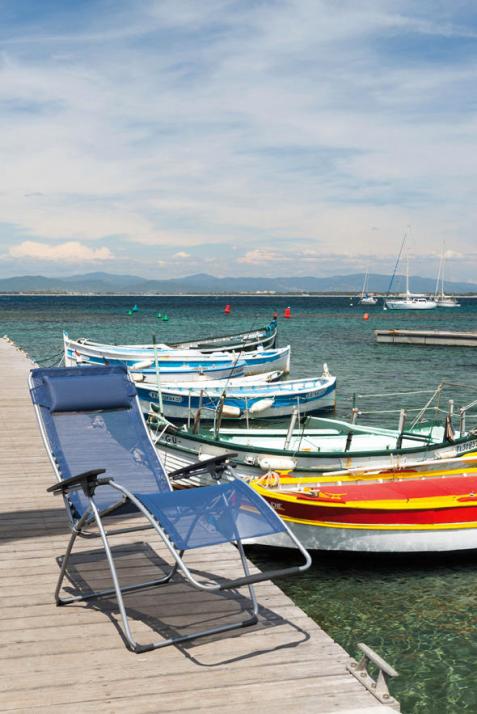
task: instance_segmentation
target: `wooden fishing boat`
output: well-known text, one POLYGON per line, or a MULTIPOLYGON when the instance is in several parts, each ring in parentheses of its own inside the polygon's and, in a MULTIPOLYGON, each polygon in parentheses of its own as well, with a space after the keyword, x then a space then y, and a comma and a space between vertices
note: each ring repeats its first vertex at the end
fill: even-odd
MULTIPOLYGON (((370 475, 363 473, 352 481, 330 483, 327 478, 281 478, 275 474, 261 477, 250 484, 274 509, 284 519, 307 549, 368 552, 438 552, 477 548, 477 458, 460 459, 449 462, 435 462, 423 469, 418 465, 411 469, 387 471, 370 475)), ((286 547, 279 537, 252 541, 271 546, 286 547)))
MULTIPOLYGON (((185 364, 176 366, 166 365, 161 366, 160 374, 165 383, 172 384, 176 384, 209 383, 215 380, 220 380, 224 383, 230 380, 244 378, 245 361, 241 360, 235 360, 233 361, 216 364, 212 362, 204 366, 198 367, 185 364)), ((72 360, 69 366, 91 364, 109 364, 108 359, 101 362, 88 362, 88 360, 78 360, 76 363, 72 360)), ((139 371, 135 372, 133 367, 130 368, 131 375, 140 381, 144 379, 144 375, 139 371)))
POLYGON ((234 451, 237 476, 249 480, 269 471, 280 470, 293 471, 298 477, 343 469, 364 468, 387 468, 440 458, 453 458, 477 449, 477 437, 475 433, 457 431, 451 434, 446 423, 425 425, 419 424, 407 431, 403 431, 360 425, 338 420, 318 417, 306 417, 300 426, 292 419, 288 429, 279 428, 247 429, 234 428, 202 429, 196 434, 184 427, 179 428, 153 414, 149 418, 149 423, 155 437, 156 445, 168 468, 172 469, 187 465, 198 459, 234 451))
POLYGON ((161 404, 163 415, 169 419, 191 419, 200 411, 201 419, 212 420, 217 418, 238 420, 265 419, 290 417, 294 410, 301 414, 334 409, 336 396, 336 378, 328 373, 316 378, 293 380, 263 384, 245 384, 239 385, 235 382, 218 386, 198 384, 188 387, 180 385, 168 385, 136 384, 138 395, 147 412, 150 406, 161 404))
POLYGON ((72 340, 64 333, 64 345, 65 365, 88 364, 101 365, 106 363, 110 365, 123 365, 146 374, 154 374, 158 365, 161 371, 165 367, 175 368, 180 367, 187 367, 201 370, 212 364, 216 367, 222 365, 229 368, 239 360, 244 362, 244 375, 280 370, 288 373, 290 369, 290 346, 268 350, 260 349, 252 352, 236 353, 219 351, 205 354, 197 350, 174 350, 165 345, 159 345, 155 347, 120 346, 105 344, 93 343, 85 339, 72 340))
POLYGON ((217 350, 235 351, 252 351, 261 347, 265 349, 275 348, 278 330, 278 322, 274 317, 267 326, 246 332, 213 337, 203 338, 192 341, 169 343, 169 347, 176 349, 196 349, 208 354, 217 350))

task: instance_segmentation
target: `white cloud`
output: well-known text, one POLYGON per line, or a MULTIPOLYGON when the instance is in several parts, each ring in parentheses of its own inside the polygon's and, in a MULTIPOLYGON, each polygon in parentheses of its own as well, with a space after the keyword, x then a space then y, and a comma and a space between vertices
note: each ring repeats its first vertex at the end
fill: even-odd
POLYGON ((296 269, 289 257, 294 251, 303 263, 311 243, 318 256, 340 250, 347 254, 396 255, 405 225, 412 224, 415 252, 427 255, 444 241, 454 252, 467 255, 475 239, 477 177, 473 159, 477 149, 475 106, 475 62, 472 55, 449 51, 445 61, 439 57, 440 44, 477 36, 465 13, 465 3, 446 8, 403 0, 398 9, 394 0, 331 3, 320 0, 287 0, 263 3, 237 3, 226 0, 147 0, 135 4, 118 0, 112 13, 109 4, 98 0, 81 11, 81 22, 50 22, 46 11, 38 28, 3 27, 6 43, 0 63, 0 154, 0 216, 26 238, 86 243, 120 235, 131 242, 130 255, 147 262, 150 246, 176 246, 176 271, 190 246, 217 243, 239 244, 245 254, 239 261, 245 270, 262 262, 287 263, 283 271, 296 269), (403 44, 411 39, 417 41, 412 60, 403 44))
POLYGON ((249 251, 243 256, 237 259, 238 263, 253 265, 258 264, 264 264, 272 262, 283 262, 291 259, 290 257, 283 253, 276 251, 264 249, 254 249, 256 250, 249 251))
POLYGON ((31 241, 25 241, 17 245, 12 246, 9 250, 9 255, 14 258, 23 258, 57 262, 74 263, 104 261, 114 259, 111 251, 106 247, 102 247, 93 249, 76 241, 71 241, 60 244, 52 245, 31 241))
POLYGON ((171 256, 175 259, 187 259, 191 257, 191 255, 185 251, 180 251, 171 256))

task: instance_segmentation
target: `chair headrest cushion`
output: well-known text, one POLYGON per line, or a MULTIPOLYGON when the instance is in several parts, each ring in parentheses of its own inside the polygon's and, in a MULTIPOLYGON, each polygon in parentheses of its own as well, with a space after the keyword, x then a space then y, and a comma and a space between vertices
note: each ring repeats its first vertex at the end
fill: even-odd
POLYGON ((136 390, 125 374, 92 375, 81 374, 69 376, 54 376, 44 375, 43 380, 46 386, 50 401, 49 408, 51 412, 91 411, 107 409, 129 408, 136 390))

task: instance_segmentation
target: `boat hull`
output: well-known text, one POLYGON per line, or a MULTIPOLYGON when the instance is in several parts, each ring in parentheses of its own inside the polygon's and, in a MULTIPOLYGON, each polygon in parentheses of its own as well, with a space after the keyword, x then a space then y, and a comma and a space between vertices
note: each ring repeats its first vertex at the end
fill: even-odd
MULTIPOLYGON (((378 479, 363 483, 349 483, 339 486, 330 484, 329 488, 310 488, 308 480, 289 490, 289 486, 265 487, 261 485, 265 477, 253 483, 253 487, 291 528, 306 548, 322 550, 393 553, 451 551, 477 548, 477 479, 474 468, 467 469, 464 461, 456 476, 427 477, 416 470, 415 478, 402 480, 397 472, 394 480, 382 484, 378 479)), ((286 542, 279 537, 253 541, 262 544, 286 547, 286 542)))
POLYGON ((385 300, 385 307, 389 310, 424 310, 435 309, 437 306, 434 301, 423 301, 401 300, 385 300))
MULTIPOLYGON (((336 527, 331 527, 301 524, 287 520, 287 524, 306 549, 313 550, 371 553, 408 553, 431 552, 445 552, 477 549, 477 522, 468 527, 455 527, 438 530, 394 530, 336 527)), ((284 548, 290 548, 290 541, 280 533, 275 536, 247 541, 248 544, 284 548)))

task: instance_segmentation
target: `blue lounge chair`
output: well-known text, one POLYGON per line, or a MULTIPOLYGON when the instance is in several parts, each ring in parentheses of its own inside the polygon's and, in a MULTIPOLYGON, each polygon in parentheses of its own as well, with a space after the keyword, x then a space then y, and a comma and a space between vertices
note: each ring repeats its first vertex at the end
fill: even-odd
MULTIPOLYGON (((142 652, 202 636, 230 630, 257 622, 258 607, 253 584, 273 577, 298 573, 308 568, 311 562, 310 556, 284 523, 259 495, 239 480, 219 485, 174 492, 147 431, 134 386, 123 366, 33 369, 30 376, 31 396, 37 413, 43 438, 59 481, 47 490, 63 496, 72 533, 61 567, 55 598, 58 605, 112 595, 116 596, 126 641, 133 652, 142 652), (122 593, 168 583, 178 570, 194 587, 209 591, 221 591, 248 585, 252 605, 250 616, 243 621, 147 644, 138 644, 131 632, 122 593), (104 522, 108 517, 125 514, 140 511, 154 530, 161 536, 172 560, 169 572, 159 579, 121 587, 108 539, 110 535, 145 529, 143 521, 107 531, 104 522), (60 594, 70 555, 77 536, 90 537, 94 535, 102 539, 113 582, 113 588, 81 595, 65 597, 60 594), (304 557, 304 564, 266 573, 250 574, 243 547, 243 539, 287 532, 304 557), (190 549, 230 542, 237 544, 244 575, 229 581, 198 581, 184 562, 183 553, 190 549)), ((197 471, 224 469, 225 463, 223 456, 193 465, 197 471)))

